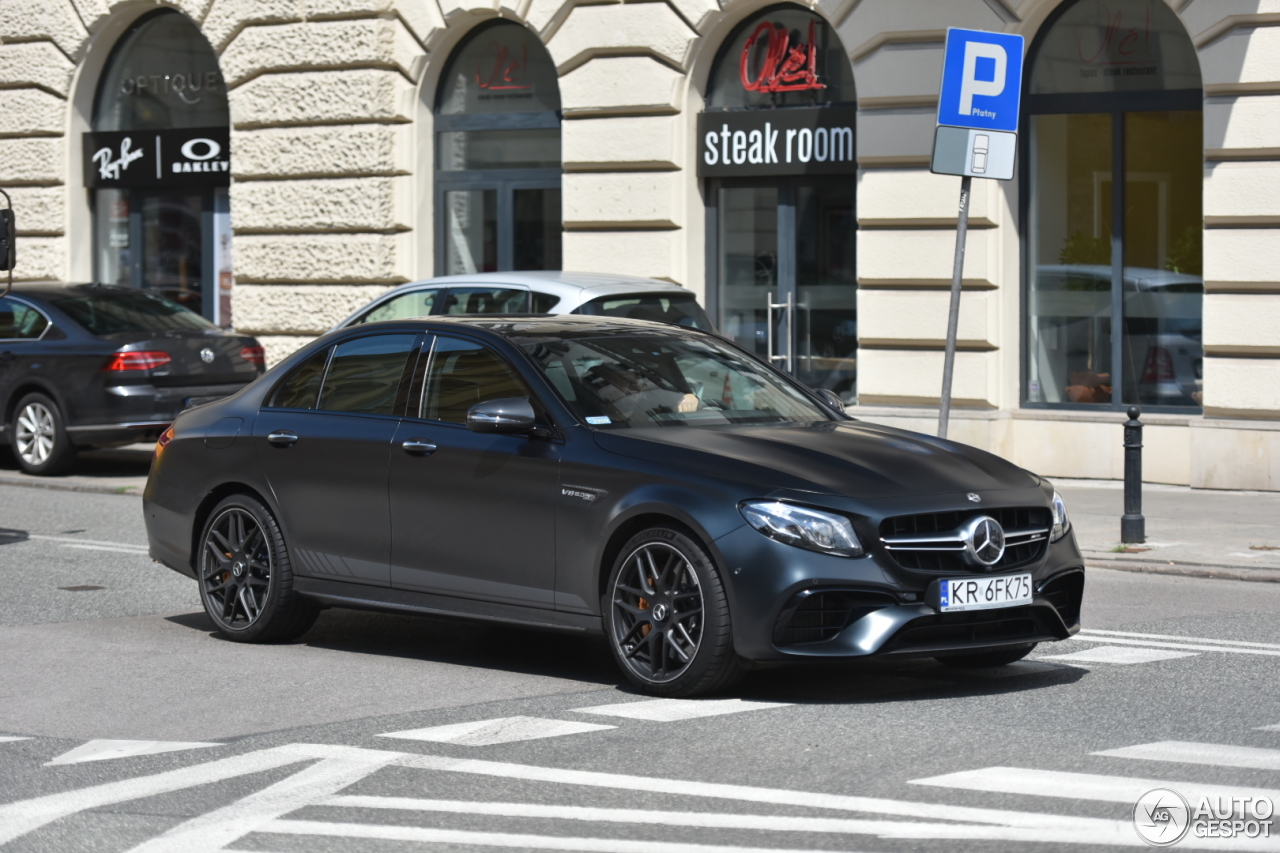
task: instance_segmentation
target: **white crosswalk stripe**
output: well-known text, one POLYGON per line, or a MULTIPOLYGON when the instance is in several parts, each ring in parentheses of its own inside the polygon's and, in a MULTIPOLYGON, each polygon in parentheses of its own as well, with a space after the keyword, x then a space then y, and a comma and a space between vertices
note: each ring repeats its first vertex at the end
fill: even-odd
POLYGON ((1137 664, 1195 656, 1200 653, 1105 645, 1065 654, 1040 656, 1039 660, 1051 660, 1069 662, 1091 662, 1124 665, 1137 664))
POLYGON ((1207 765, 1220 767, 1280 770, 1280 750, 1218 744, 1174 741, 1163 741, 1091 753, 1095 755, 1176 763, 1207 765))
POLYGON ((179 742, 128 740, 110 740, 93 740, 60 755, 45 764, 47 765, 63 765, 155 754, 176 751, 225 746, 221 743, 197 742, 179 742))
POLYGON ((1216 645, 1205 641, 1173 642, 1161 640, 1132 638, 1115 636, 1097 637, 1089 635, 1076 635, 1065 643, 1082 642, 1114 644, 1198 652, 1216 652, 1247 655, 1280 657, 1280 650, 1275 649, 1238 646, 1216 645))
POLYGON ((1082 629, 1077 636, 1082 637, 1092 637, 1104 639, 1111 637, 1121 637, 1133 639, 1162 640, 1182 642, 1200 643, 1233 647, 1280 650, 1280 644, 1227 640, 1171 635, 1140 633, 1098 629, 1082 629))
POLYGON ((613 729, 615 726, 520 716, 460 723, 381 734, 379 737, 474 746, 492 745, 613 729))
POLYGON ((911 784, 965 790, 1132 804, 1143 794, 1156 788, 1172 788, 1192 801, 1203 797, 1228 798, 1244 796, 1265 797, 1280 804, 1280 790, 1206 784, 1193 782, 1006 767, 989 767, 977 770, 965 771, 911 781, 911 784))
POLYGON ((658 722, 671 722, 713 716, 784 707, 789 707, 790 703, 763 702, 737 699, 703 700, 677 699, 656 699, 652 700, 622 703, 574 709, 575 713, 602 715, 658 722))

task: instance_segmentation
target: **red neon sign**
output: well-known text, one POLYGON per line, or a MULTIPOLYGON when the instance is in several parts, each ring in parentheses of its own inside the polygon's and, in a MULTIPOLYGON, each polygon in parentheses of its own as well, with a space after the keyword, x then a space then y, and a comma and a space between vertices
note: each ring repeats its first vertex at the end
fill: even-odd
POLYGON ((481 69, 478 65, 475 78, 480 89, 495 90, 526 90, 533 87, 530 85, 522 85, 516 82, 513 75, 517 72, 528 68, 527 46, 522 47, 520 59, 508 62, 510 47, 494 43, 493 47, 494 51, 494 61, 492 69, 487 78, 483 78, 481 69))
POLYGON ((816 54, 816 21, 809 21, 808 44, 802 43, 791 46, 789 29, 780 23, 761 22, 744 44, 740 59, 740 75, 743 86, 747 91, 766 93, 823 89, 826 85, 818 81, 816 54), (749 71, 752 52, 758 40, 763 37, 767 43, 764 62, 754 79, 749 71))

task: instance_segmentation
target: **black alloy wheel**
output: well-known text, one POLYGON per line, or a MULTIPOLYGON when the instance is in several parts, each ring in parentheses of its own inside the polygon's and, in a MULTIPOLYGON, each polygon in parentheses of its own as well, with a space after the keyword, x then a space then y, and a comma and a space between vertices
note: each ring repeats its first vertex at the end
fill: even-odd
POLYGON ((725 688, 740 672, 732 642, 726 597, 716 569, 703 548, 686 534, 669 528, 651 528, 632 538, 623 549, 611 575, 604 607, 606 626, 614 656, 631 681, 647 692, 666 696, 689 696, 725 688))
POLYGON ((26 473, 43 476, 54 475, 65 472, 75 460, 76 452, 66 431, 61 411, 54 400, 42 393, 31 393, 24 396, 15 407, 10 427, 11 445, 17 462, 26 473))
POLYGON ((273 516, 258 500, 246 495, 233 495, 220 502, 211 513, 203 533, 198 561, 198 575, 202 604, 222 637, 243 642, 268 642, 294 638, 309 630, 320 610, 315 604, 300 597, 292 589, 293 576, 283 538, 273 516))
POLYGON ((1013 663, 1026 657, 1038 644, 1032 643, 987 651, 941 656, 934 658, 938 663, 955 668, 981 668, 1001 666, 1013 663))

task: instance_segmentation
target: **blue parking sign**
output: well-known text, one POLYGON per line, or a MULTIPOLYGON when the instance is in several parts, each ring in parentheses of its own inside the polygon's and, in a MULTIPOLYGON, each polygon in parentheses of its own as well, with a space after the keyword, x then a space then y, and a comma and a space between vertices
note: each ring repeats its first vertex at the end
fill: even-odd
POLYGON ((1024 43, 1024 36, 975 30, 951 28, 947 33, 943 73, 937 120, 938 124, 956 127, 1016 132, 1018 127, 1024 43))

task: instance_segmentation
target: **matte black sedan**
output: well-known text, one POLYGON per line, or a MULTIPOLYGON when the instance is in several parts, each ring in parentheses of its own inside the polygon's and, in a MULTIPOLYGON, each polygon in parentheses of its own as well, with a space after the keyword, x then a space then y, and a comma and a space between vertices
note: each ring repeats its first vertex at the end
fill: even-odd
POLYGON ((221 634, 236 641, 261 642, 300 636, 327 605, 463 617, 605 635, 623 672, 644 690, 661 695, 691 695, 723 688, 743 669, 765 662, 886 655, 935 657, 952 665, 987 666, 1015 662, 1040 642, 1063 639, 1077 632, 1085 572, 1062 501, 1048 482, 992 455, 963 445, 849 419, 832 397, 817 394, 713 334, 641 321, 564 316, 433 319, 365 324, 331 333, 298 352, 233 398, 185 412, 160 439, 144 500, 151 556, 197 581, 203 605, 221 634))
POLYGON ((163 297, 134 288, 97 285, 19 284, 0 304, 0 438, 11 446, 19 466, 30 474, 56 474, 71 466, 78 448, 108 447, 155 439, 184 408, 233 394, 258 377, 265 368, 264 352, 256 339, 222 330, 199 315, 163 297))

